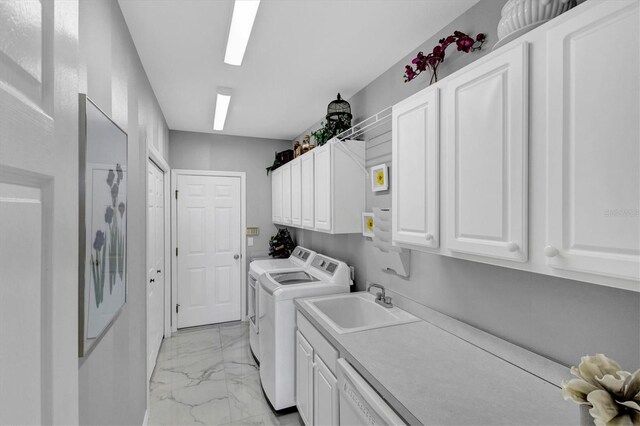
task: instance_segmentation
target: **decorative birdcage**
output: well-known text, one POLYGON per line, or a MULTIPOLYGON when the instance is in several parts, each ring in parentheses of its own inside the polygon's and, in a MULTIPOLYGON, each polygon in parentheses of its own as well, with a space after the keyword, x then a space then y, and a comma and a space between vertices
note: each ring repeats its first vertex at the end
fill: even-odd
POLYGON ((329 103, 327 110, 326 121, 327 119, 327 127, 331 129, 334 136, 342 131, 349 129, 351 126, 351 121, 352 117, 350 104, 346 101, 342 99, 340 94, 338 92, 337 99, 329 103))

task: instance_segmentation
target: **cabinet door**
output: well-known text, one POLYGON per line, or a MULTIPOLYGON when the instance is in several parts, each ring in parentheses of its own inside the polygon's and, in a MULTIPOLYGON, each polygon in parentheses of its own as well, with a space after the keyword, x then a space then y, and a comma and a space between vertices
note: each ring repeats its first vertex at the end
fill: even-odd
POLYGON ((301 159, 298 157, 290 163, 291 171, 291 223, 295 226, 302 226, 301 203, 301 187, 302 183, 301 178, 301 159))
POLYGON ((275 223, 282 223, 282 169, 280 168, 272 172, 272 221, 275 223))
POLYGON ((392 204, 393 218, 392 229, 394 242, 404 243, 433 248, 439 247, 439 177, 438 173, 439 155, 439 109, 438 88, 431 88, 393 107, 392 155, 393 161, 392 174, 392 204))
POLYGON ((319 230, 331 231, 331 214, 332 210, 331 201, 331 165, 332 161, 331 157, 332 153, 330 144, 327 144, 314 150, 314 168, 315 198, 314 208, 315 228, 319 230))
POLYGON ((524 262, 527 258, 527 177, 528 95, 527 44, 523 42, 477 63, 468 66, 466 71, 454 78, 444 86, 443 103, 445 107, 445 143, 447 154, 446 180, 447 184, 447 245, 451 250, 502 259, 524 262))
POLYGON ((547 245, 544 249, 548 264, 554 267, 629 279, 639 280, 640 231, 639 220, 640 157, 638 120, 640 116, 639 99, 639 7, 637 1, 612 1, 602 3, 569 22, 550 30, 547 36, 548 75, 547 98, 548 122, 547 245), (606 52, 606 57, 614 60, 593 60, 593 52, 606 52))
POLYGON ((281 167, 282 171, 282 222, 285 224, 291 224, 292 201, 291 196, 291 164, 289 163, 281 167))
POLYGON ((320 358, 316 355, 314 358, 314 374, 313 413, 314 425, 318 426, 331 425, 339 425, 339 396, 337 383, 337 379, 320 358))
POLYGON ((312 151, 300 156, 301 174, 301 206, 302 226, 306 228, 314 228, 314 158, 314 152, 312 151))
POLYGON ((313 421, 313 355, 313 348, 299 331, 296 331, 296 404, 301 417, 307 426, 311 426, 313 421))

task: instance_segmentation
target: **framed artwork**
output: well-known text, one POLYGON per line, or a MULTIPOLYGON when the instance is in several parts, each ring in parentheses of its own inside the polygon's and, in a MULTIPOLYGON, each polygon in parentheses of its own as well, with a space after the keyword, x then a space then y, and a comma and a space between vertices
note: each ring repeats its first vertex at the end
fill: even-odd
POLYGON ((79 137, 80 143, 79 206, 79 357, 87 357, 118 316, 126 301, 127 268, 126 259, 127 223, 127 151, 128 135, 85 95, 80 93, 80 116, 79 137))
POLYGON ((363 236, 368 237, 374 237, 374 214, 370 212, 362 212, 362 232, 363 236))
POLYGON ((388 167, 384 164, 380 164, 375 166, 371 167, 370 171, 372 191, 375 192, 384 191, 388 190, 389 186, 388 181, 388 167))

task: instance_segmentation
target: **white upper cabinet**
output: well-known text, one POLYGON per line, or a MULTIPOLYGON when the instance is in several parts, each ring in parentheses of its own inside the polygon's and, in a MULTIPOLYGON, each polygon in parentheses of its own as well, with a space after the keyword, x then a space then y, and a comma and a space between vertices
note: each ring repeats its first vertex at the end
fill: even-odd
POLYGON ((298 227, 302 226, 302 214, 301 210, 302 206, 301 193, 301 187, 302 183, 301 178, 301 158, 299 157, 290 162, 291 190, 291 224, 298 227))
POLYGON ((282 169, 280 168, 272 171, 272 221, 275 223, 282 223, 283 217, 282 204, 283 206, 282 197, 282 169))
POLYGON ((301 213, 302 227, 307 228, 314 228, 315 223, 314 220, 314 154, 312 150, 300 157, 299 156, 301 172, 301 213))
POLYGON ((446 237, 449 250, 494 258, 525 262, 527 258, 527 202, 528 198, 527 175, 528 153, 527 149, 528 93, 527 44, 523 42, 510 47, 470 65, 443 84, 444 132, 443 147, 447 153, 445 176, 446 183, 447 213, 446 237))
POLYGON ((394 106, 392 114, 392 153, 392 212, 393 210, 392 233, 394 243, 433 248, 439 248, 439 89, 434 87, 424 90, 394 106))
POLYGON ((549 31, 546 38, 548 62, 547 109, 547 245, 543 248, 548 264, 554 268, 577 271, 635 280, 639 280, 640 232, 638 211, 640 203, 639 96, 639 6, 637 1, 608 1, 599 3, 576 18, 549 31))
POLYGON ((363 141, 342 141, 332 140, 326 144, 302 155, 277 169, 273 174, 273 223, 296 226, 332 234, 361 233, 361 214, 365 208, 365 178, 364 159, 365 153, 363 141))
POLYGON ((331 199, 332 176, 331 171, 331 153, 332 155, 331 145, 325 143, 325 145, 314 149, 314 181, 315 185, 314 198, 314 207, 315 229, 325 231, 331 231, 331 214, 332 210, 331 199))
POLYGON ((292 203, 291 194, 291 163, 287 163, 280 168, 282 171, 282 224, 291 224, 292 203))

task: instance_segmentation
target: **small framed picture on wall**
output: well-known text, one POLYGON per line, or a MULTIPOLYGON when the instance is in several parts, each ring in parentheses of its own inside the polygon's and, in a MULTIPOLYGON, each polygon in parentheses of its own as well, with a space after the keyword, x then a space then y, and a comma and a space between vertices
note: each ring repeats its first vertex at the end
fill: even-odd
POLYGON ((381 164, 371 167, 370 171, 372 192, 387 191, 389 187, 388 180, 388 168, 386 164, 381 164))
POLYGON ((362 212, 362 232, 363 236, 368 237, 374 237, 374 225, 375 227, 374 218, 374 214, 371 212, 362 212))

